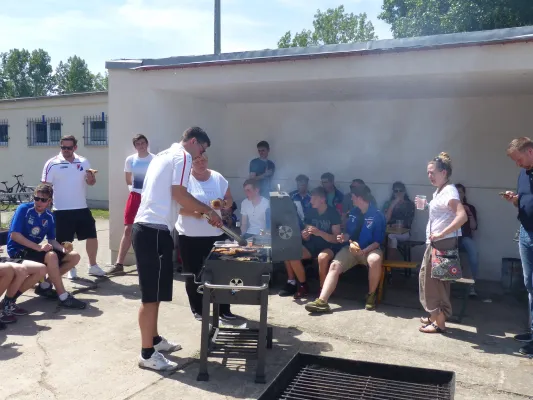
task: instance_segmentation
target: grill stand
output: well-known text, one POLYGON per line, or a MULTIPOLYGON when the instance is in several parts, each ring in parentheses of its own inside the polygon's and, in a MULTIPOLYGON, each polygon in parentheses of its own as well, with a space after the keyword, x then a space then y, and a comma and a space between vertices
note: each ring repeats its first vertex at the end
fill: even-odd
MULTIPOLYGON (((260 300, 260 318, 259 329, 239 328, 219 328, 219 304, 213 303, 213 320, 212 329, 210 329, 209 324, 211 296, 211 292, 217 290, 233 290, 237 287, 226 285, 217 285, 209 283, 211 277, 204 275, 203 292, 202 319, 200 365, 197 381, 209 381, 209 376, 207 368, 208 356, 215 347, 218 337, 228 333, 236 333, 237 341, 242 340, 240 334, 247 334, 248 343, 251 336, 256 337, 257 345, 255 352, 257 359, 257 363, 255 383, 266 383, 265 370, 266 349, 268 343, 268 348, 272 348, 272 329, 267 327, 268 295, 268 286, 270 279, 270 275, 262 275, 262 286, 239 286, 238 291, 242 290, 261 291, 260 300)), ((247 352, 243 354, 248 356, 254 353, 247 352)), ((209 275, 208 271, 203 274, 209 275)))

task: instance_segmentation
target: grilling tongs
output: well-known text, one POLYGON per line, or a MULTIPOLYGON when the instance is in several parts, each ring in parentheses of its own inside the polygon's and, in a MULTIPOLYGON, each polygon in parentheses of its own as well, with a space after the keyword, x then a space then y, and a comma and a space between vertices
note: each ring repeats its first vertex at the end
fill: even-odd
MULTIPOLYGON (((234 240, 241 246, 247 246, 247 241, 238 234, 223 224, 220 228, 221 230, 234 240)), ((210 217, 206 214, 205 213, 201 215, 207 220, 210 221, 210 217)))

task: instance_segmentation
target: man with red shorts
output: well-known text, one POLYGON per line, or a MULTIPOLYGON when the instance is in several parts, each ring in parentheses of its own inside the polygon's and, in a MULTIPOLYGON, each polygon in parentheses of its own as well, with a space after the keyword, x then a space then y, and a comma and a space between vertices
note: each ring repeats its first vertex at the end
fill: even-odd
POLYGON ((130 189, 130 193, 124 211, 124 221, 125 229, 121 240, 117 259, 115 264, 111 266, 107 273, 109 275, 114 275, 124 273, 123 263, 126 255, 131 245, 131 238, 132 226, 141 201, 141 196, 144 180, 148 167, 154 156, 155 155, 148 151, 148 140, 143 134, 137 134, 132 140, 134 146, 138 153, 126 157, 125 166, 125 177, 127 185, 130 189))

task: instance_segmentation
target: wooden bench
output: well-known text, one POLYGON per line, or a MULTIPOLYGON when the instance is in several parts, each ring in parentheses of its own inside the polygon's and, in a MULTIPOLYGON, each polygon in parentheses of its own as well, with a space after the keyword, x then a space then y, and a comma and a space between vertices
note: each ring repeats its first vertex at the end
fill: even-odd
POLYGON ((385 260, 383 263, 383 267, 378 288, 378 304, 382 301, 384 294, 384 284, 386 275, 391 272, 391 268, 406 269, 415 269, 420 264, 416 262, 406 261, 385 260))

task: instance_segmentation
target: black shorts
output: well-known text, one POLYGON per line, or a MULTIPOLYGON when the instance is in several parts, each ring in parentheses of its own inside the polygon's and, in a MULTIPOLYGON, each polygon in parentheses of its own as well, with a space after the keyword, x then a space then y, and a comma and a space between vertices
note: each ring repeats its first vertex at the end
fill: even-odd
POLYGON ((311 255, 313 259, 318 257, 319 254, 323 251, 327 249, 330 249, 333 253, 333 254, 337 253, 340 249, 341 247, 337 244, 329 243, 323 244, 317 243, 312 240, 308 240, 310 241, 303 241, 303 246, 308 250, 311 255))
POLYGON ((97 239, 97 234, 95 221, 89 208, 83 208, 85 209, 65 210, 58 210, 54 211, 54 215, 56 227, 56 238, 59 243, 62 243, 66 241, 71 242, 73 241, 75 237, 80 241, 88 239, 97 239))
POLYGON ((0 263, 11 263, 22 264, 23 260, 18 258, 12 258, 4 257, 0 257, 0 263))
POLYGON ((173 284, 173 258, 174 243, 171 235, 169 231, 165 229, 158 229, 144 225, 145 224, 134 223, 132 227, 132 245, 135 254, 139 279, 139 284, 141 292, 141 299, 143 303, 149 303, 172 300, 173 284))
MULTIPOLYGON (((24 260, 33 261, 38 263, 45 264, 45 257, 48 252, 40 251, 36 251, 32 249, 26 248, 18 252, 15 256, 16 259, 20 259, 24 260)), ((60 264, 64 257, 65 257, 65 253, 59 251, 54 249, 53 251, 56 253, 60 264)))

